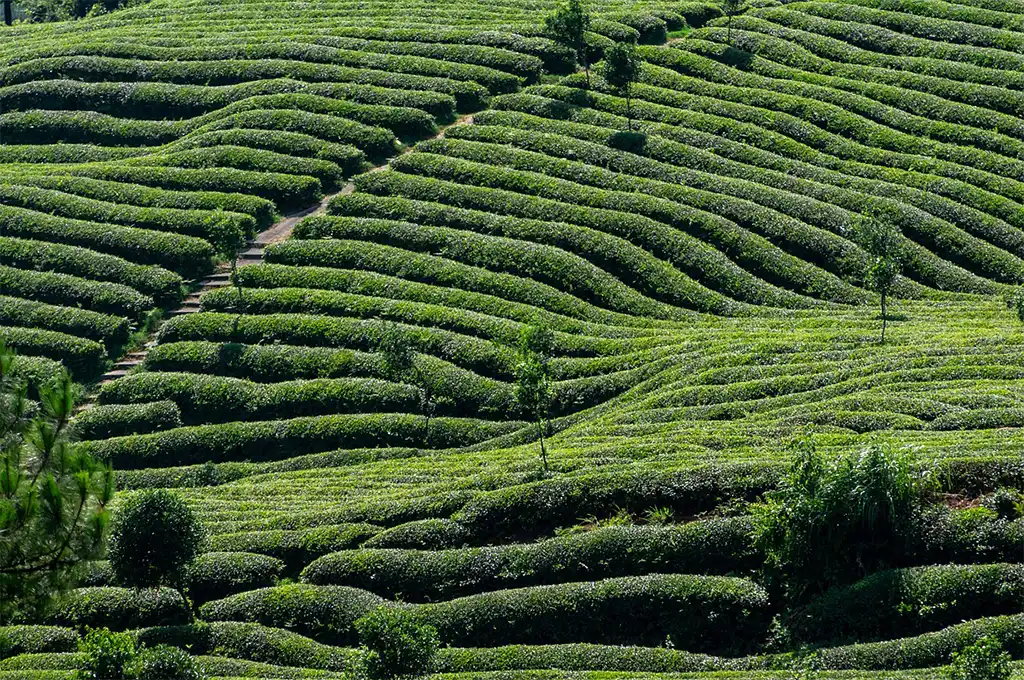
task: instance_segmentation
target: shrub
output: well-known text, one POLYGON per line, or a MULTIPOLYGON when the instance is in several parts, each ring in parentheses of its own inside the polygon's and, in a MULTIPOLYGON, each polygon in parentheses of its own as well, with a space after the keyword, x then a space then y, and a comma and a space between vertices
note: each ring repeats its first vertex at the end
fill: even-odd
POLYGON ((123 680, 132 676, 129 665, 136 655, 136 646, 133 636, 128 633, 116 633, 104 628, 90 631, 79 643, 78 650, 83 659, 80 677, 86 680, 123 680))
POLYGON ((201 555, 189 566, 186 578, 188 596, 197 604, 236 593, 275 585, 285 565, 281 560, 265 555, 242 552, 208 552, 201 555))
MULTIPOLYGON (((436 601, 499 589, 621 576, 671 572, 725 574, 751 569, 759 562, 751 549, 750 522, 744 518, 694 522, 681 526, 659 527, 625 526, 599 528, 589 532, 550 539, 538 543, 438 551, 383 549, 364 549, 338 552, 316 560, 303 571, 302 580, 313 583, 359 587, 393 599, 400 598, 415 601, 436 601)), ((369 543, 379 543, 382 534, 369 543)))
POLYGON ((421 674, 431 667, 440 645, 437 631, 432 627, 423 623, 414 613, 392 607, 379 607, 358 620, 354 624, 358 633, 362 655, 360 659, 360 667, 370 679, 385 680, 421 674))
POLYGON ((102 342, 109 348, 124 342, 129 335, 129 325, 127 319, 73 307, 60 306, 0 295, 0 325, 39 327, 102 342))
POLYGON ((299 530, 249 531, 211 536, 211 546, 214 550, 259 553, 280 559, 290 572, 296 572, 312 560, 332 552, 352 548, 381 532, 380 528, 370 524, 338 524, 299 530))
POLYGON ((606 644, 658 645, 671 638, 673 645, 688 651, 716 653, 732 653, 750 648, 762 639, 767 629, 770 612, 767 593, 752 582, 737 578, 679 575, 651 575, 611 579, 589 583, 572 583, 492 592, 435 604, 420 605, 417 609, 425 621, 435 627, 444 641, 455 646, 493 646, 505 644, 545 644, 569 642, 598 642, 606 644))
POLYGON ((75 631, 64 627, 36 625, 15 625, 13 626, 0 626, 0 658, 5 658, 21 654, 36 653, 68 652, 73 651, 77 648, 79 637, 75 631))
POLYGON ((949 680, 1009 680, 1011 673, 1010 661, 1012 657, 1003 650, 998 640, 990 637, 983 637, 972 644, 953 654, 952 661, 948 674, 949 680))
POLYGON ((832 585, 846 583, 898 561, 912 542, 920 510, 924 482, 917 477, 906 454, 890 452, 876 447, 843 457, 828 460, 807 444, 802 444, 787 476, 765 502, 753 506, 755 543, 765 556, 768 582, 785 591, 792 601, 798 602, 832 585))
POLYGON ((128 676, 133 680, 200 680, 204 677, 196 660, 184 650, 168 645, 159 645, 142 649, 128 665, 128 676))
POLYGON ((383 530, 367 539, 362 545, 368 549, 400 549, 439 550, 462 547, 471 537, 465 526, 451 519, 431 518, 409 522, 383 530))
POLYGON ((1024 598, 1024 565, 996 564, 975 566, 946 565, 893 570, 876 573, 852 585, 833 588, 794 614, 790 628, 800 639, 820 643, 830 643, 904 637, 942 628, 965 620, 1014 613, 1024 598))
POLYGON ((120 507, 112 526, 108 552, 115 579, 124 584, 137 587, 170 585, 180 590, 187 569, 199 554, 205 538, 204 530, 191 509, 180 498, 165 490, 158 489, 137 492, 129 496, 120 507))
POLYGON ((78 628, 93 627, 105 627, 115 630, 124 630, 146 626, 179 624, 189 620, 190 614, 185 602, 179 593, 167 588, 155 589, 141 589, 110 587, 79 588, 70 592, 64 600, 59 602, 49 618, 50 623, 78 628))
POLYGON ((357 640, 354 623, 375 608, 384 604, 384 600, 368 592, 353 588, 330 586, 323 587, 300 584, 294 584, 249 591, 206 603, 200 609, 200 616, 207 621, 248 621, 279 628, 288 627, 303 635, 307 635, 323 643, 339 645, 354 645, 357 640))
POLYGON ((77 436, 83 439, 98 439, 135 434, 142 434, 181 426, 180 410, 173 401, 155 401, 143 404, 92 406, 74 419, 74 429, 77 436))

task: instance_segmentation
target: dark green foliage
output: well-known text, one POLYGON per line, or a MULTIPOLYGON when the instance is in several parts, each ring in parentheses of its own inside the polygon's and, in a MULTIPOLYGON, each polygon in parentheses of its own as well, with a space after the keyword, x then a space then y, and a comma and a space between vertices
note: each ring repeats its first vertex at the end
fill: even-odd
POLYGON ((189 597, 194 603, 199 604, 236 593, 275 585, 285 566, 281 560, 265 555, 243 552, 210 552, 201 554, 189 567, 185 580, 189 597))
POLYGON ((385 548, 431 550, 440 550, 460 547, 470 539, 470 535, 465 526, 450 519, 433 518, 408 522, 382 531, 369 538, 363 543, 363 547, 376 549, 385 548))
POLYGON ((581 0, 567 0, 567 2, 556 9, 554 13, 546 17, 544 23, 546 32, 554 41, 572 51, 576 56, 577 62, 584 68, 587 78, 588 88, 590 83, 588 49, 586 34, 591 24, 591 16, 584 8, 581 0))
POLYGON ((135 641, 131 634, 112 632, 105 627, 89 631, 79 643, 78 650, 83 659, 79 676, 84 680, 124 680, 132 675, 128 668, 137 653, 135 641))
POLYGON ((127 666, 128 675, 131 680, 201 680, 204 676, 196 660, 187 652, 179 648, 167 645, 158 645, 153 647, 143 648, 127 666))
POLYGON ((1010 664, 1012 657, 1004 651, 998 640, 990 637, 983 637, 972 644, 953 654, 951 666, 948 671, 949 680, 1009 680, 1012 674, 1010 664))
POLYGON ((82 629, 89 627, 105 627, 115 630, 126 630, 146 626, 182 624, 190 620, 190 612, 182 596, 171 588, 149 588, 143 589, 112 587, 92 587, 73 590, 60 600, 48 619, 50 623, 82 629))
POLYGON ((790 628, 798 639, 819 644, 832 644, 904 637, 942 628, 966 620, 1017 612, 1024 597, 1024 565, 995 564, 974 566, 944 565, 885 571, 874 574, 852 585, 833 588, 792 615, 790 628))
POLYGON ((705 25, 710 20, 723 16, 723 12, 717 4, 710 2, 704 2, 686 1, 675 6, 675 11, 684 17, 689 26, 695 28, 699 28, 705 25))
POLYGON ((99 553, 107 526, 107 505, 114 493, 112 472, 71 441, 68 434, 69 421, 74 409, 77 389, 63 369, 48 383, 34 386, 41 401, 36 405, 27 399, 29 387, 18 375, 19 358, 0 340, 0 623, 33 613, 46 604, 53 595, 71 586, 80 567, 99 553))
POLYGON ((137 492, 129 496, 120 506, 112 527, 108 553, 116 582, 135 587, 149 587, 169 585, 180 590, 189 566, 201 552, 205 538, 205 532, 192 510, 178 497, 166 490, 158 489, 137 492))
POLYGON ((869 288, 879 293, 882 321, 881 341, 884 345, 888 317, 887 300, 902 272, 904 260, 903 236, 897 224, 883 212, 877 212, 872 215, 864 216, 857 225, 856 237, 858 242, 871 258, 864 272, 864 281, 869 288))
POLYGON ((610 87, 617 93, 626 99, 627 130, 632 132, 632 110, 631 105, 633 85, 640 79, 642 68, 642 62, 634 44, 625 42, 616 44, 606 51, 604 63, 601 74, 610 87))
POLYGON ((215 550, 258 553, 276 558, 283 561, 289 572, 297 572, 313 560, 329 553, 352 548, 380 533, 380 528, 370 524, 337 524, 306 529, 292 530, 250 531, 215 535, 210 540, 211 547, 215 550))
POLYGON ((393 607, 379 607, 358 620, 354 624, 359 636, 361 653, 360 669, 370 680, 387 680, 421 674, 431 667, 440 645, 437 631, 431 626, 423 623, 415 613, 393 607))
POLYGON ((750 522, 745 517, 694 522, 679 526, 613 526, 528 544, 432 551, 369 548, 380 543, 389 531, 368 542, 365 549, 338 552, 319 559, 303 570, 302 580, 318 584, 346 585, 366 589, 385 597, 416 602, 436 601, 501 589, 622 576, 672 572, 718 574, 738 573, 755 568, 759 562, 751 547, 750 522))
POLYGON ((800 443, 790 472, 764 502, 753 506, 756 546, 766 556, 765 570, 767 581, 794 602, 799 602, 836 584, 848 583, 900 561, 916 536, 924 481, 914 472, 909 455, 874 447, 841 457, 826 458, 807 443, 800 443))
POLYGON ((545 439, 552 399, 552 380, 550 375, 549 360, 554 340, 553 332, 544 325, 523 326, 519 341, 519 354, 515 369, 516 382, 514 392, 515 401, 529 419, 536 424, 544 470, 549 470, 545 439))
POLYGON ((135 434, 143 434, 180 426, 181 422, 180 411, 174 402, 165 400, 139 404, 93 406, 77 416, 73 425, 76 436, 82 439, 97 439, 135 434))
POLYGON ((53 626, 31 625, 17 625, 13 626, 0 626, 0 659, 21 654, 68 652, 73 651, 77 648, 79 637, 76 632, 68 628, 53 626))
POLYGON ((294 584, 250 591, 207 603, 200 608, 200 617, 208 621, 246 621, 279 628, 286 627, 324 643, 336 645, 353 645, 358 640, 353 623, 385 602, 381 598, 366 591, 353 588, 330 586, 323 587, 301 584, 294 584))
POLYGON ((574 583, 490 592, 436 604, 421 605, 415 610, 438 630, 442 640, 454 646, 580 642, 650 646, 663 644, 668 636, 676 647, 692 651, 728 654, 752 648, 766 631, 770 615, 767 592, 752 582, 738 578, 680 575, 652 575, 611 579, 589 583, 574 583), (718 624, 722 621, 730 621, 726 627, 718 624))

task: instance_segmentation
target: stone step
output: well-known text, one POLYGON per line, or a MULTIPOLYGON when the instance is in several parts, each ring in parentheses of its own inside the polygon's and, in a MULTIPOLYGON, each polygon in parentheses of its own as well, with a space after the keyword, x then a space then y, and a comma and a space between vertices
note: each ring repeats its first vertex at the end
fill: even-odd
POLYGON ((128 374, 128 369, 116 369, 109 371, 102 376, 100 382, 102 384, 116 379, 124 376, 128 374))

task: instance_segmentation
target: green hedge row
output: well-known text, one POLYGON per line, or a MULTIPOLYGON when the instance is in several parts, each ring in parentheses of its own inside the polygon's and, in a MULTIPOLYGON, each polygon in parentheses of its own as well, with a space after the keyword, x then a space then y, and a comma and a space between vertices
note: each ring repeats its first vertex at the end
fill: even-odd
POLYGON ((694 28, 699 28, 713 19, 723 16, 721 8, 716 4, 708 2, 700 2, 690 0, 674 5, 674 11, 678 12, 686 21, 687 25, 694 28))
POLYGON ((326 190, 338 189, 344 178, 344 170, 332 162, 317 159, 303 158, 266 150, 232 146, 215 146, 153 155, 125 161, 125 165, 140 166, 153 166, 201 169, 232 168, 262 173, 273 173, 285 175, 315 177, 326 190))
POLYGON ((414 387, 373 379, 353 378, 294 381, 271 384, 256 383, 241 379, 195 374, 157 372, 136 374, 102 386, 99 397, 100 402, 106 404, 144 404, 152 400, 167 399, 181 409, 183 419, 189 424, 265 419, 269 413, 278 418, 367 412, 414 413, 419 409, 419 393, 414 387))
POLYGON ((434 604, 420 605, 416 611, 437 628, 442 640, 455 646, 493 646, 510 643, 545 644, 568 642, 600 642, 610 644, 658 645, 670 638, 674 646, 688 651, 734 653, 755 647, 764 635, 771 616, 767 593, 749 580, 728 577, 677 575, 649 575, 582 583, 572 583, 492 592, 434 604))
MULTIPOLYGON (((388 171, 361 175, 354 180, 361 191, 381 195, 397 195, 412 199, 445 203, 457 207, 479 210, 523 218, 565 222, 626 239, 635 245, 668 262, 695 281, 688 292, 688 307, 718 313, 732 313, 739 307, 725 295, 753 302, 796 305, 800 297, 765 283, 739 267, 711 246, 669 225, 644 216, 614 209, 574 205, 539 196, 533 196, 501 188, 460 184, 447 180, 388 171)), ((629 206, 616 203, 621 209, 629 206)))
POLYGON ((353 80, 352 71, 358 69, 479 83, 495 94, 514 91, 523 83, 521 78, 489 67, 418 56, 356 51, 300 41, 266 41, 247 45, 206 45, 184 48, 143 46, 135 43, 117 43, 99 50, 104 56, 91 56, 89 48, 76 48, 76 56, 42 58, 16 64, 1 82, 8 84, 63 76, 81 80, 150 80, 180 82, 196 82, 195 78, 207 75, 207 84, 224 84, 237 81, 244 71, 247 80, 284 75, 295 79, 340 81, 353 80), (144 63, 122 62, 140 59, 140 53, 144 63))
POLYGON ((96 252, 80 247, 16 238, 0 237, 0 261, 7 265, 23 270, 49 271, 67 274, 89 279, 122 284, 154 298, 157 303, 167 306, 181 300, 181 276, 158 267, 138 265, 117 257, 96 252))
POLYGON ((210 259, 214 254, 212 246, 205 241, 194 237, 122 226, 62 218, 11 206, 0 206, 0 227, 6 236, 58 241, 63 244, 83 247, 123 258, 142 264, 156 264, 188 277, 200 276, 211 269, 210 259))
POLYGON ((74 421, 74 431, 80 439, 100 439, 138 434, 145 434, 182 426, 181 414, 177 405, 172 401, 165 400, 139 404, 93 406, 79 414, 74 421))
POLYGON ((275 585, 285 566, 281 560, 267 555, 234 551, 232 552, 211 552, 202 554, 190 565, 187 577, 187 595, 197 604, 220 598, 236 593, 275 585))
POLYGON ((53 144, 49 145, 8 145, 0 148, 0 163, 54 164, 107 161, 134 157, 146 153, 145 149, 120 147, 98 146, 87 144, 53 144))
MULTIPOLYGON (((429 225, 414 219, 405 222, 378 219, 356 213, 358 204, 371 202, 364 199, 349 201, 350 194, 332 202, 332 212, 359 216, 313 217, 304 222, 300 238, 332 238, 347 241, 369 241, 423 255, 441 254, 446 260, 536 282, 570 294, 588 303, 624 313, 669 318, 680 314, 668 305, 689 303, 700 288, 695 282, 621 239, 605 238, 558 223, 503 224, 509 231, 492 235, 476 233, 484 230, 488 220, 484 218, 475 229, 429 225), (650 265, 657 272, 648 276, 652 279, 664 272, 669 280, 669 291, 658 291, 648 280, 634 281, 635 274, 644 265, 650 265), (627 269, 627 276, 619 277, 621 269, 627 269)), ((318 244, 308 246, 314 256, 320 251, 321 257, 309 263, 323 263, 332 250, 343 250, 349 246, 345 242, 332 245, 318 244)), ((294 253, 303 246, 295 244, 288 260, 300 262, 294 253)), ((460 216, 455 213, 449 220, 456 223, 460 216)))
POLYGON ((539 81, 545 64, 540 57, 494 46, 444 43, 421 41, 372 40, 346 36, 332 36, 317 36, 314 41, 319 44, 341 49, 363 52, 418 56, 455 63, 472 64, 506 72, 521 77, 527 85, 539 81))
MULTIPOLYGON (((211 312, 203 312, 171 318, 161 329, 160 340, 165 343, 199 340, 257 344, 271 342, 318 347, 346 347, 365 351, 373 348, 375 338, 382 332, 383 326, 381 321, 294 314, 243 315, 211 312)), ((400 329, 418 351, 434 355, 485 376, 498 378, 511 376, 515 360, 514 351, 486 341, 443 330, 399 325, 400 329)), ((293 248, 291 241, 275 248, 293 248)))
POLYGON ((154 166, 131 166, 120 164, 84 165, 65 172, 80 177, 150 186, 178 191, 213 191, 223 193, 248 194, 253 198, 270 199, 278 210, 285 211, 295 208, 304 208, 318 201, 322 195, 320 181, 313 177, 278 173, 248 171, 230 168, 191 169, 154 166))
POLYGON ((361 546, 368 549, 404 549, 427 550, 442 550, 463 547, 472 537, 463 525, 450 519, 438 518, 431 518, 404 523, 384 530, 364 542, 361 546))
POLYGON ((32 653, 50 653, 74 651, 77 647, 78 636, 74 631, 67 628, 52 626, 30 625, 11 625, 0 627, 0 658, 6 658, 21 654, 32 653))
POLYGON ((404 90, 353 83, 313 83, 280 78, 245 82, 226 86, 189 85, 161 82, 89 82, 57 79, 26 83, 0 88, 0 99, 6 111, 31 109, 88 110, 115 115, 123 112, 126 103, 132 107, 132 117, 144 119, 190 118, 225 107, 234 102, 264 95, 295 93, 303 93, 386 107, 403 107, 420 109, 441 120, 453 118, 455 110, 455 100, 451 95, 427 91, 404 90))
MULTIPOLYGON (((39 59, 6 68, 0 79, 2 85, 57 79, 88 81, 153 82, 201 85, 232 85, 248 81, 287 78, 308 82, 354 83, 409 90, 417 90, 447 94, 454 97, 458 111, 476 111, 485 107, 488 97, 488 88, 469 79, 463 80, 453 79, 455 72, 467 68, 480 72, 480 67, 465 66, 460 70, 457 65, 437 62, 438 68, 443 69, 439 77, 399 72, 395 69, 383 71, 370 67, 363 68, 275 59, 251 60, 220 59, 215 61, 173 61, 155 62, 118 58, 81 56, 39 59)), ((518 79, 508 74, 482 69, 494 74, 497 83, 512 92, 518 84, 518 79)))
POLYGON ((153 307, 153 299, 123 284, 103 281, 94 281, 66 274, 20 269, 0 265, 0 294, 54 304, 75 305, 99 313, 136 318, 144 311, 153 307))
POLYGON ((58 603, 54 611, 47 617, 49 623, 81 629, 107 627, 113 630, 122 630, 150 626, 182 624, 190 620, 190 614, 187 605, 178 592, 170 588, 154 589, 136 589, 109 587, 95 587, 75 589, 58 603))
POLYGON ((210 147, 231 146, 263 149, 293 156, 317 159, 330 162, 341 168, 344 176, 352 175, 367 169, 366 156, 361 150, 348 144, 326 141, 307 134, 277 130, 235 128, 196 133, 174 142, 173 149, 189 149, 210 147))
MULTIPOLYGON (((123 318, 72 307, 65 307, 0 295, 0 325, 31 327, 42 328, 102 342, 108 349, 122 344, 127 340, 130 330, 128 321, 123 318)), ((4 289, 4 271, 7 267, 0 267, 0 290, 4 289)))
MULTIPOLYGON (((707 116, 679 121, 680 125, 645 122, 642 127, 648 133, 641 149, 635 145, 629 151, 659 162, 654 164, 634 156, 602 152, 618 162, 613 166, 644 175, 675 165, 671 172, 685 184, 768 202, 772 207, 802 221, 842 236, 848 231, 852 212, 861 212, 883 199, 911 230, 922 213, 909 207, 913 206, 993 241, 1008 244, 1021 238, 1006 221, 1014 221, 1014 202, 960 181, 900 170, 878 170, 860 163, 845 164, 785 137, 746 123, 705 120, 707 116)), ((566 102, 522 94, 499 98, 494 105, 515 111, 488 110, 474 120, 484 126, 495 125, 547 132, 594 143, 599 154, 601 146, 621 147, 620 117, 590 109, 553 110, 566 102), (580 122, 538 117, 535 113, 544 116, 572 117, 580 122)), ((908 275, 933 286, 954 285, 976 289, 983 281, 915 244, 908 250, 908 275)), ((836 262, 837 271, 850 271, 851 262, 836 262)), ((593 95, 597 102, 603 101, 603 95, 593 95)))
POLYGON ((316 416, 272 421, 242 422, 184 427, 151 434, 130 436, 88 442, 88 448, 93 454, 120 469, 175 466, 210 461, 276 460, 343 447, 347 448, 420 445, 430 448, 445 448, 469 445, 519 429, 525 425, 520 422, 497 423, 470 419, 438 418, 432 420, 429 433, 425 435, 423 418, 411 415, 393 414, 360 414, 352 415, 316 416))
MULTIPOLYGON (((629 13, 606 15, 602 17, 633 28, 639 35, 638 42, 642 44, 663 44, 667 39, 668 27, 666 21, 652 13, 633 12, 629 13)), ((678 21, 683 21, 681 16, 678 21)))
POLYGON ((389 598, 410 601, 437 601, 500 589, 665 572, 724 574, 747 571, 759 564, 753 552, 749 520, 739 518, 696 522, 670 527, 642 526, 605 527, 581 534, 553 538, 538 543, 437 551, 382 549, 349 550, 321 557, 302 570, 302 580, 319 585, 345 585, 361 588, 389 598))
POLYGON ((1016 613, 1024 599, 1024 565, 1016 564, 930 566, 886 571, 874 574, 852 585, 832 589, 794 614, 790 626, 798 639, 816 643, 866 642, 870 640, 906 637, 949 626, 965 620, 1016 613))
POLYGON ((95 341, 77 337, 55 331, 4 326, 0 326, 0 338, 19 353, 34 356, 40 356, 62 362, 78 381, 86 380, 100 373, 105 365, 106 353, 103 345, 95 341))
POLYGON ((380 374, 379 358, 371 354, 342 349, 277 345, 242 345, 234 343, 223 344, 205 341, 161 343, 149 351, 145 364, 148 370, 166 372, 180 372, 240 377, 258 381, 275 381, 343 377, 374 377, 380 374))
POLYGON ((386 603, 382 598, 362 590, 344 587, 293 584, 241 593, 206 603, 200 608, 199 616, 206 621, 227 621, 250 622, 277 628, 287 627, 303 635, 307 635, 323 643, 354 646, 358 640, 353 623, 369 612, 386 603))
POLYGON ((301 667, 340 671, 350 670, 356 655, 356 650, 335 647, 318 643, 306 637, 290 631, 265 627, 257 624, 229 622, 215 622, 180 626, 172 626, 143 629, 136 632, 137 639, 148 646, 168 644, 187 649, 193 654, 211 654, 291 667, 301 667))
POLYGON ((55 175, 30 175, 18 177, 19 184, 37 186, 117 204, 162 208, 175 208, 183 210, 218 210, 251 215, 256 221, 257 229, 267 228, 275 221, 275 207, 272 201, 258 196, 235 193, 224 193, 204 190, 196 187, 187 187, 185 191, 176 191, 149 187, 119 179, 108 181, 86 177, 55 175))
POLYGON ((0 661, 0 670, 4 671, 17 670, 76 670, 81 667, 83 660, 80 653, 70 652, 53 652, 49 653, 32 653, 22 654, 0 661))
POLYGON ((0 185, 0 199, 7 205, 15 205, 54 215, 83 220, 119 224, 140 228, 179 233, 209 239, 214 222, 228 223, 241 234, 251 237, 256 227, 255 219, 249 215, 221 211, 217 213, 202 211, 152 207, 141 207, 96 200, 54 190, 28 186, 0 185))
POLYGON ((381 529, 375 525, 361 523, 330 525, 298 530, 249 531, 213 535, 210 540, 211 547, 216 550, 225 551, 259 553, 282 560, 290 573, 295 573, 314 559, 333 552, 353 548, 380 533, 381 529))
POLYGON ((702 170, 681 167, 689 158, 674 152, 673 162, 660 162, 646 156, 656 155, 648 147, 665 147, 668 143, 646 140, 640 155, 611 148, 605 144, 616 144, 611 136, 597 143, 561 134, 564 124, 540 122, 541 130, 502 126, 502 114, 484 117, 485 124, 471 126, 472 131, 454 130, 445 139, 431 142, 424 150, 485 162, 493 150, 493 164, 541 172, 598 187, 623 190, 643 188, 646 193, 677 201, 708 212, 718 213, 737 224, 778 244, 788 252, 829 272, 853 280, 864 267, 865 257, 844 235, 851 217, 822 202, 765 186, 757 181, 740 181, 702 170), (481 143, 467 145, 463 140, 481 143))
MULTIPOLYGON (((770 615, 767 592, 748 580, 724 577, 675 575, 653 575, 499 591, 433 604, 420 605, 415 609, 426 621, 437 628, 443 641, 460 647, 469 644, 488 646, 507 643, 605 642, 611 644, 659 644, 670 638, 676 646, 697 651, 732 652, 752 647, 765 633, 770 615), (717 624, 722 620, 731 622, 727 628, 717 624)), ((199 614, 205 619, 247 621, 278 627, 291 624, 297 631, 327 643, 350 644, 356 639, 352 624, 366 612, 388 602, 366 591, 339 586, 291 585, 239 594, 203 605, 199 614)))
MULTIPOLYGON (((643 322, 624 313, 616 312, 588 303, 570 294, 539 282, 446 259, 373 243, 335 240, 332 244, 321 244, 314 249, 289 247, 288 242, 265 252, 265 261, 304 267, 302 271, 288 273, 297 280, 282 285, 345 290, 351 277, 358 276, 357 282, 372 278, 378 281, 384 275, 397 286, 406 281, 429 286, 485 295, 494 300, 529 306, 578 319, 635 325, 643 322), (321 262, 322 266, 313 266, 311 262, 321 262)), ((680 310, 673 310, 680 319, 688 314, 680 310)), ((283 280, 279 272, 274 272, 278 280, 283 280)))
MULTIPOLYGON (((568 644, 512 645, 489 648, 448 648, 441 650, 435 660, 435 671, 441 673, 485 673, 492 678, 494 672, 539 669, 560 669, 562 676, 576 677, 575 671, 633 672, 627 677, 638 677, 632 674, 665 673, 688 673, 720 671, 728 665, 722 658, 662 647, 617 646, 582 643, 568 644)), ((732 680, 771 680, 771 675, 731 674, 683 677, 721 678, 732 680)))
POLYGON ((666 507, 685 517, 715 508, 726 499, 743 498, 751 500, 775 486, 782 470, 777 464, 734 464, 726 466, 708 466, 676 471, 631 469, 615 472, 593 471, 506 487, 479 493, 452 518, 466 526, 475 542, 487 542, 505 539, 531 539, 553 533, 556 528, 576 525, 581 516, 608 516, 621 509, 640 514, 651 508, 666 507))

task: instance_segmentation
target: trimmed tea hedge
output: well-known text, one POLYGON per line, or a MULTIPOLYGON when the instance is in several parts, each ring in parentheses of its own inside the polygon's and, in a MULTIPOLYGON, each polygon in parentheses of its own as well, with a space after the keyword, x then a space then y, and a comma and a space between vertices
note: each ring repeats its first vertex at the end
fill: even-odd
POLYGON ((66 598, 59 602, 55 610, 47 619, 54 624, 82 629, 88 627, 107 627, 113 630, 123 630, 148 626, 182 624, 190 619, 188 607, 178 592, 170 588, 152 589, 135 589, 111 587, 76 588, 66 598))
POLYGON ((92 406, 77 416, 73 421, 75 434, 82 439, 98 439, 148 433, 182 426, 180 412, 175 402, 165 400, 141 404, 92 406))

